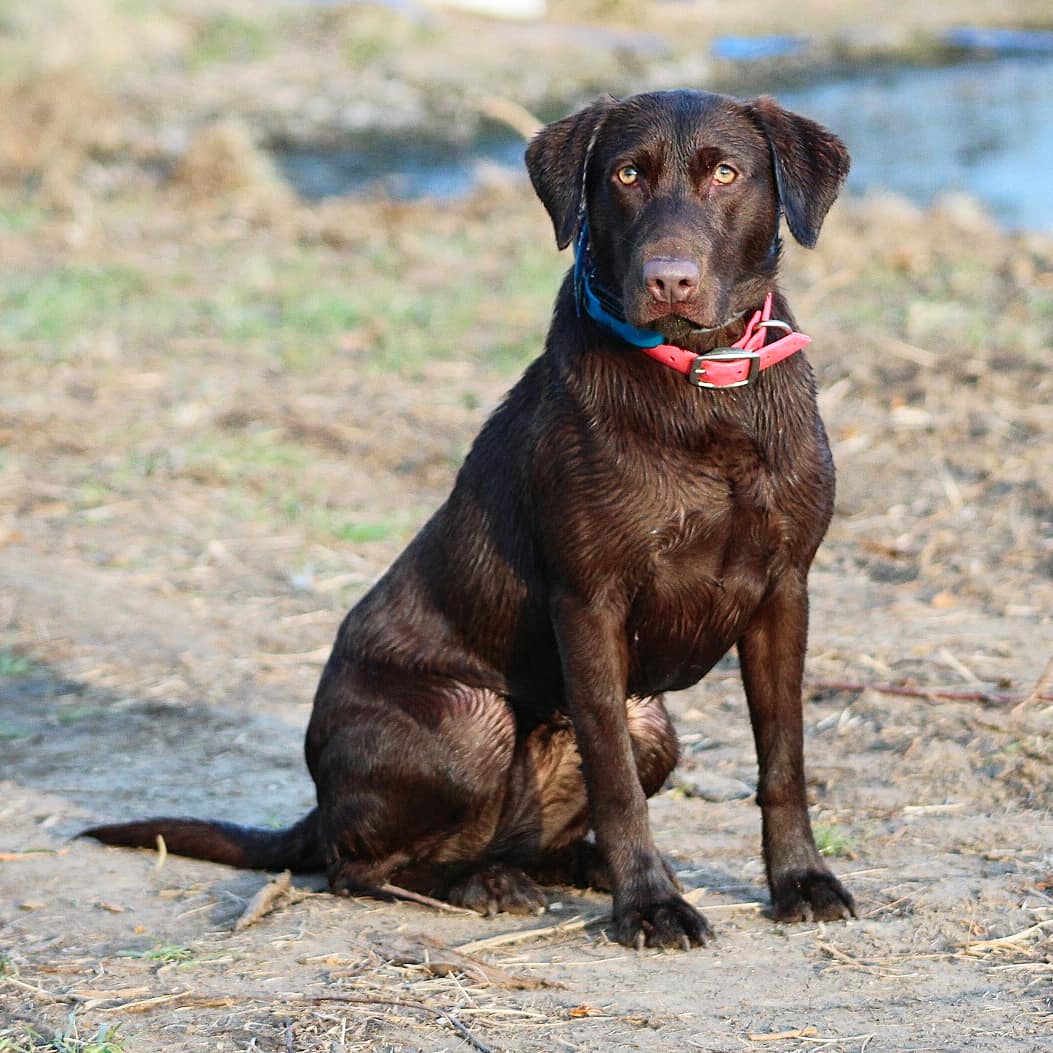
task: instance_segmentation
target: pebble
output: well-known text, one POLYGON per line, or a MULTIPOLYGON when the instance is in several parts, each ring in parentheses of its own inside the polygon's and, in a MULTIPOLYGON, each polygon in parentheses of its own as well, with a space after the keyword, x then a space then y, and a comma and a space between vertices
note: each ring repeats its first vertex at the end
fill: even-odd
POLYGON ((751 798, 755 792, 754 788, 739 779, 713 772, 697 772, 680 773, 675 784, 689 796, 713 802, 721 802, 751 798))

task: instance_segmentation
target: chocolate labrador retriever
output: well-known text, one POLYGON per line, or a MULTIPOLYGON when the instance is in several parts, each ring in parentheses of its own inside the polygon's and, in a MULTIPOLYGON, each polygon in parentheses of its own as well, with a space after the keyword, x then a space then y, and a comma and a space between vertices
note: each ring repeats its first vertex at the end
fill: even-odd
POLYGON ((160 819, 92 828, 84 833, 113 845, 152 846, 160 833, 171 852, 243 867, 326 871, 333 891, 364 892, 392 883, 483 910, 537 910, 546 903, 537 882, 590 882, 611 889, 616 937, 629 946, 702 944, 711 930, 681 895, 652 838, 645 799, 660 788, 678 760, 678 742, 661 694, 693 685, 734 645, 738 650, 758 756, 764 854, 774 919, 836 919, 854 911, 852 899, 817 853, 808 817, 802 750, 802 673, 806 642, 808 568, 830 519, 835 479, 810 367, 776 282, 782 216, 796 241, 811 247, 849 168, 848 154, 836 135, 764 97, 749 102, 690 90, 603 99, 539 132, 525 153, 531 181, 552 219, 559 247, 576 244, 576 262, 560 288, 545 348, 482 428, 445 502, 376 585, 346 616, 319 684, 306 740, 306 761, 317 786, 317 808, 288 830, 272 831, 198 820, 160 819))

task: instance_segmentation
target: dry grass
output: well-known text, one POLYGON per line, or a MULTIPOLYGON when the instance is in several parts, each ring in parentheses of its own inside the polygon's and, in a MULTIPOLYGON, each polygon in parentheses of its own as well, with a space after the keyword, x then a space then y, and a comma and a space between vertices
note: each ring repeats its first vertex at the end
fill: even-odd
MULTIPOLYGON (((1007 235, 961 200, 924 214, 897 200, 845 201, 832 215, 817 253, 790 251, 785 278, 816 367, 841 478, 837 518, 815 568, 808 732, 813 811, 827 851, 861 903, 858 922, 781 929, 768 921, 753 803, 658 795, 654 829, 721 939, 695 956, 636 955, 608 942, 606 899, 563 891, 562 921, 487 924, 415 904, 341 900, 198 864, 63 842, 88 817, 151 797, 282 822, 299 804, 298 727, 340 614, 376 577, 445 493, 481 419, 539 347, 561 270, 548 223, 522 179, 440 207, 370 200, 304 205, 276 182, 258 144, 294 125, 330 130, 355 93, 379 92, 412 66, 421 74, 389 111, 434 116, 421 99, 444 98, 450 127, 471 128, 481 99, 512 93, 528 104, 587 90, 596 76, 640 77, 635 57, 564 63, 566 80, 546 81, 538 54, 563 55, 564 29, 517 34, 512 52, 483 48, 458 20, 429 27, 376 8, 255 14, 258 5, 181 0, 151 5, 48 2, 6 9, 18 29, 0 40, 0 356, 0 767, 0 920, 12 941, 0 957, 0 1050, 44 1049, 29 1030, 67 1042, 121 1041, 175 1051, 441 1049, 783 1048, 782 1043, 880 1051, 924 1042, 1008 1051, 1049 1034, 1051 954, 1049 611, 1053 610, 1052 246, 1048 238, 1007 235), (48 48, 25 48, 46 22, 57 27, 48 48), (84 62, 72 62, 69 41, 80 35, 84 62)), ((748 728, 734 669, 726 666, 675 704, 687 768, 752 779, 748 728)), ((728 9, 744 30, 772 15, 770 3, 728 9)))

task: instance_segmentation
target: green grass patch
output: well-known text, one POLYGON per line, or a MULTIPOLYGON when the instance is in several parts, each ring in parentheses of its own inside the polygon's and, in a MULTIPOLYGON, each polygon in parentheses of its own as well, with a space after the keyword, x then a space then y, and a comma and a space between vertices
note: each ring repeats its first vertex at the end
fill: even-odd
POLYGON ((1035 322, 1042 325, 1047 325, 1053 321, 1053 293, 1042 288, 1034 288, 1026 291, 1026 296, 1028 308, 1035 322))
POLYGON ((262 344, 283 368, 296 371, 313 369, 334 352, 334 338, 356 330, 371 319, 362 294, 353 292, 356 282, 346 275, 336 275, 339 284, 334 284, 334 264, 323 255, 307 251, 294 258, 257 271, 245 280, 216 288, 186 304, 183 324, 192 333, 238 343, 254 342, 262 344))
POLYGON ((821 855, 828 858, 840 858, 853 859, 857 857, 853 842, 850 836, 833 824, 816 823, 812 826, 817 848, 821 855))
POLYGON ((241 17, 230 13, 221 13, 213 16, 204 23, 189 51, 188 62, 193 69, 219 63, 255 61, 266 57, 274 51, 275 29, 264 22, 241 17))
POLYGON ((65 1029, 49 1038, 30 1028, 24 1027, 0 1030, 0 1053, 46 1053, 50 1051, 57 1053, 126 1053, 126 1048, 117 1026, 103 1025, 91 1036, 81 1036, 75 1017, 71 1014, 65 1029))
POLYGON ((439 46, 442 31, 440 22, 418 17, 402 5, 353 4, 340 6, 329 16, 324 10, 318 13, 318 24, 328 24, 329 35, 338 34, 345 59, 351 68, 363 68, 397 61, 398 55, 411 47, 439 46))
POLYGON ((90 718, 105 714, 109 711, 104 707, 88 705, 74 705, 60 708, 56 711, 55 718, 60 726, 66 726, 73 725, 90 718))
POLYGON ((338 526, 332 530, 333 536, 340 540, 355 543, 364 543, 388 540, 398 537, 406 527, 403 521, 383 520, 370 522, 349 522, 338 526))
POLYGON ((147 960, 154 961, 164 964, 186 963, 191 961, 196 957, 193 951, 188 945, 164 944, 151 949, 142 955, 147 960))
POLYGON ((360 544, 405 539, 418 526, 420 516, 407 511, 394 516, 364 519, 348 519, 346 511, 332 508, 320 503, 316 504, 299 496, 284 496, 279 503, 280 513, 290 522, 302 526, 310 533, 353 544, 360 544))
MULTIPOLYGON (((270 492, 274 482, 275 474, 282 471, 297 473, 308 467, 308 456, 305 448, 277 439, 275 431, 234 435, 216 434, 203 435, 185 450, 185 460, 179 472, 206 483, 237 484, 270 492)), ((124 471, 134 471, 134 465, 127 464, 124 471)))
POLYGON ((33 672, 34 666, 30 659, 24 656, 8 650, 0 650, 0 678, 18 678, 28 676, 33 672))
POLYGON ((394 49, 390 40, 384 33, 378 31, 349 36, 344 43, 344 50, 349 65, 353 68, 365 68, 394 53, 394 49))
POLYGON ((138 959, 154 962, 164 965, 191 965, 208 959, 200 955, 189 945, 171 944, 160 944, 146 950, 121 952, 118 957, 138 959))
MULTIPOLYGON (((124 265, 63 265, 43 272, 0 274, 0 342, 15 353, 49 361, 72 360, 100 336, 115 335, 127 354, 163 349, 167 340, 181 339, 180 358, 213 352, 185 351, 187 341, 219 342, 241 355, 262 353, 284 371, 303 372, 330 366, 334 357, 344 355, 346 341, 357 348, 353 368, 412 377, 428 361, 447 359, 471 360, 498 374, 515 372, 540 352, 545 324, 565 263, 545 246, 517 247, 510 267, 504 248, 485 245, 482 228, 443 237, 431 231, 368 246, 349 256, 322 246, 298 246, 285 258, 244 261, 242 245, 233 242, 215 263, 219 277, 207 281, 183 260, 167 269, 153 267, 147 271, 124 265)), ((33 223, 29 212, 18 222, 33 223)))
POLYGON ((100 324, 120 317, 132 302, 141 299, 147 290, 143 275, 133 269, 119 266, 97 267, 61 266, 40 274, 10 276, 0 286, 0 340, 43 342, 51 346, 53 357, 60 359, 68 356, 72 336, 99 329, 100 324))
POLYGON ((27 203, 9 202, 0 204, 0 231, 16 234, 28 232, 40 224, 43 218, 43 214, 39 208, 27 203))
POLYGON ((407 245, 373 247, 350 259, 319 248, 304 249, 292 257, 254 270, 241 281, 213 290, 189 304, 183 321, 194 333, 240 343, 259 342, 286 371, 304 371, 328 364, 347 335, 365 348, 356 357, 354 368, 413 376, 426 362, 438 359, 472 359, 500 373, 516 370, 540 352, 545 324, 565 263, 548 251, 530 249, 515 258, 513 269, 477 243, 476 231, 443 239, 430 233, 417 236, 407 245), (421 277, 408 282, 406 274, 420 271, 421 277))

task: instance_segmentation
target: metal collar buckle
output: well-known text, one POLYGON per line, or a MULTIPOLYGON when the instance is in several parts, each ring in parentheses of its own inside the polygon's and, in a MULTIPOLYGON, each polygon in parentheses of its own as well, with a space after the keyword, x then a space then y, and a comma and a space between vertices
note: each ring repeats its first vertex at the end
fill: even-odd
POLYGON ((761 352, 735 348, 719 348, 713 351, 698 356, 694 359, 688 374, 688 381, 699 388, 734 388, 748 385, 759 374, 761 352), (744 360, 749 359, 749 372, 744 379, 727 384, 716 384, 704 379, 707 362, 744 360))

